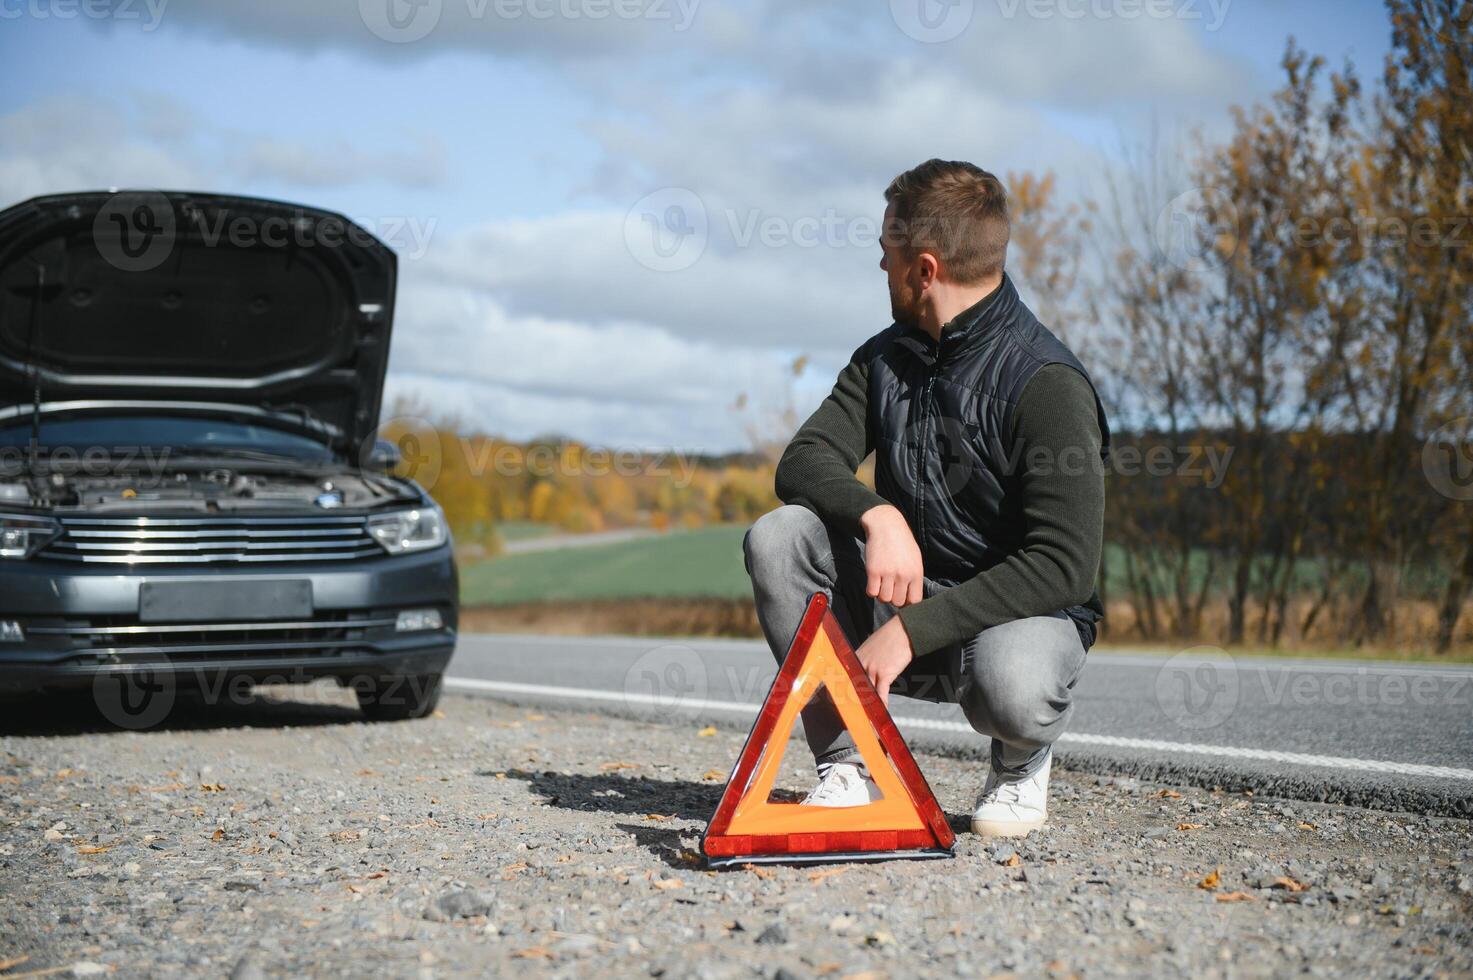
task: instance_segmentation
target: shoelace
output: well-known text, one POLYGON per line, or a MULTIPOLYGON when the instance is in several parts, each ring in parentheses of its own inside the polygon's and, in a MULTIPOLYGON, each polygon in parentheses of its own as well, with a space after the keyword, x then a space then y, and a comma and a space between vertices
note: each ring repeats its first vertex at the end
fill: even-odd
POLYGON ((1023 784, 1028 780, 1016 780, 1014 781, 1000 782, 989 792, 984 794, 984 802, 1014 807, 1018 806, 1021 802, 1023 784))
POLYGON ((836 796, 848 792, 851 786, 849 769, 840 770, 836 769, 830 771, 823 779, 813 793, 811 799, 815 803, 826 801, 836 796))

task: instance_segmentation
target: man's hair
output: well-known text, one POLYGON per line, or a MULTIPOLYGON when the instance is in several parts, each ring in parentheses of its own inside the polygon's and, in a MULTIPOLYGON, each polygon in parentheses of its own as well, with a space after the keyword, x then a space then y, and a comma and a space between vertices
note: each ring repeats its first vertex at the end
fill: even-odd
POLYGON ((894 204, 894 218, 885 230, 886 239, 909 251, 913 255, 926 250, 938 256, 949 278, 960 285, 973 285, 1003 272, 1010 229, 1006 190, 996 176, 968 162, 931 159, 895 177, 884 193, 886 201, 894 204))

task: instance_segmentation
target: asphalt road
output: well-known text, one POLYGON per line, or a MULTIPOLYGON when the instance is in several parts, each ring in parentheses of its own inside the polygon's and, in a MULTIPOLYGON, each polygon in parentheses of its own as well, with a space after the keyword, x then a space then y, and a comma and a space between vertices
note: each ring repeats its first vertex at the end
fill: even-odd
MULTIPOLYGON (((1395 810, 1473 816, 1473 667, 1321 660, 1232 657, 1210 647, 1173 656, 1094 652, 1076 689, 1076 713, 1069 731, 1055 748, 1061 764, 1079 770, 1395 810)), ((527 703, 582 705, 622 716, 741 729, 750 728, 776 667, 764 643, 749 641, 463 634, 450 673, 450 690, 527 703)), ((909 742, 921 748, 965 758, 986 759, 988 740, 972 731, 954 705, 895 698, 890 706, 909 742)))

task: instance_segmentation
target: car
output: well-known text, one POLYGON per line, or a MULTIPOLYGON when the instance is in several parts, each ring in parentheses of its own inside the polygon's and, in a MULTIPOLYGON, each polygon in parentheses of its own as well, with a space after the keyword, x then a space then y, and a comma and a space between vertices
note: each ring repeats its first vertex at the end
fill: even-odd
POLYGON ((433 712, 456 640, 458 577, 446 518, 425 488, 403 475, 400 448, 377 437, 393 320, 397 263, 391 248, 340 213, 224 193, 74 192, 34 198, 0 212, 0 690, 14 694, 89 688, 109 718, 141 727, 163 717, 179 691, 225 697, 261 684, 330 678, 353 689, 367 718, 392 721, 433 712))

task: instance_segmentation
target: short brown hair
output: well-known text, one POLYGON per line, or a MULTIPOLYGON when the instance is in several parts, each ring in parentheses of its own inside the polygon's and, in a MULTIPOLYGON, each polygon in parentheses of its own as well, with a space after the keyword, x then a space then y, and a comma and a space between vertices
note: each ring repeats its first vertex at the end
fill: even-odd
POLYGON ((950 279, 962 285, 973 285, 1003 272, 1010 232, 1007 196, 1001 180, 971 163, 932 159, 895 177, 884 193, 886 201, 895 204, 894 219, 885 230, 887 241, 894 241, 912 252, 930 251, 940 259, 950 279))

